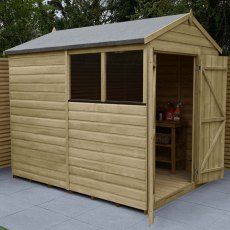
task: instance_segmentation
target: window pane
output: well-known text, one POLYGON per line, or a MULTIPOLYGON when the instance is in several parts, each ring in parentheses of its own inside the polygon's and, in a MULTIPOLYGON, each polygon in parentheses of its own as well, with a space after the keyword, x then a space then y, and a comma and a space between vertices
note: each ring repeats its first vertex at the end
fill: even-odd
POLYGON ((107 100, 116 101, 125 101, 142 102, 143 98, 143 51, 132 51, 128 52, 107 53, 107 100))
POLYGON ((86 54, 72 55, 71 58, 71 99, 77 99, 96 100, 100 100, 101 98, 101 58, 99 53, 95 54, 86 54))

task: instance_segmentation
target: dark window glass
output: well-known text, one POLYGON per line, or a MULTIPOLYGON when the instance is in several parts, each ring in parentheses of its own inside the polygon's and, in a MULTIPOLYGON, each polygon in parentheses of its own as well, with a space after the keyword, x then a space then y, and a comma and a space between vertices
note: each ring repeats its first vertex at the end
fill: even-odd
POLYGON ((143 51, 131 51, 129 52, 119 52, 107 53, 107 101, 113 101, 142 102, 143 98, 143 51))
POLYGON ((98 54, 85 54, 71 55, 71 99, 75 99, 96 100, 100 100, 101 98, 101 58, 100 53, 96 53, 98 54))

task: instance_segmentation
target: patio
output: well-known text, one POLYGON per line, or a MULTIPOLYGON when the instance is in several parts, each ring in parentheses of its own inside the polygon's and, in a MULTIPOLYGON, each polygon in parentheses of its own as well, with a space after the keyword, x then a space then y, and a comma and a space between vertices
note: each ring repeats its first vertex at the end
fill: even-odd
POLYGON ((155 224, 150 227, 148 225, 148 218, 140 211, 126 207, 117 207, 112 203, 100 200, 91 200, 89 197, 78 194, 70 193, 64 190, 53 188, 49 188, 45 185, 17 178, 12 178, 10 168, 0 169, 0 225, 11 230, 94 230, 185 230, 207 230, 228 229, 230 225, 230 171, 225 171, 225 179, 207 184, 185 195, 179 199, 157 210, 155 216, 155 224))

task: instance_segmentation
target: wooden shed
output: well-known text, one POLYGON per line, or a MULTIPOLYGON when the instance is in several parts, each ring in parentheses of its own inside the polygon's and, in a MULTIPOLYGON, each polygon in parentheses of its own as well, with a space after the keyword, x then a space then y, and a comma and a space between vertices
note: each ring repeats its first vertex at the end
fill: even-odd
MULTIPOLYGON (((12 167, 14 175, 49 184, 69 190, 147 211, 152 223, 154 209, 185 193, 199 184, 222 178, 224 167, 224 150, 227 58, 220 56, 222 50, 208 34, 191 13, 185 14, 88 27, 59 31, 51 33, 6 51, 9 57, 10 75, 11 126, 12 144, 12 167), (168 102, 183 103, 180 121, 165 121, 165 112, 158 117, 160 109, 168 104, 168 102)), ((167 113, 173 115, 172 108, 167 108, 167 113)))
POLYGON ((225 164, 225 168, 230 169, 230 57, 228 57, 228 64, 227 81, 227 91, 226 108, 226 125, 225 142, 225 158, 224 162, 225 164))
POLYGON ((2 168, 6 167, 10 165, 11 152, 10 143, 10 118, 9 87, 9 73, 8 60, 4 58, 0 58, 0 168, 2 168))

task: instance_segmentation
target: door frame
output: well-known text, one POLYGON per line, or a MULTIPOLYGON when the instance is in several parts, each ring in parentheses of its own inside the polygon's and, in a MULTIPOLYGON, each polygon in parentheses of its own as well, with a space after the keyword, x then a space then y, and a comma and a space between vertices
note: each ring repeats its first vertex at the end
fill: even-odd
MULTIPOLYGON (((198 149, 195 148, 196 139, 199 129, 199 128, 195 126, 200 122, 196 122, 199 117, 196 112, 199 107, 198 103, 199 101, 198 92, 199 94, 199 70, 199 55, 194 55, 182 53, 168 52, 161 52, 157 51, 153 53, 156 55, 156 59, 158 54, 174 55, 185 56, 193 57, 193 92, 192 99, 193 97, 192 118, 192 140, 191 163, 191 181, 190 179, 191 184, 195 182, 196 181, 195 179, 196 165, 198 149)), ((155 89, 154 89, 156 92, 156 87, 157 85, 155 83, 155 89)), ((156 131, 155 123, 154 127, 156 131)), ((156 102, 154 105, 155 105, 156 108, 156 102)), ((153 169, 156 171, 156 168, 153 169)), ((156 73, 156 77, 157 79, 157 75, 156 73)), ((156 156, 154 156, 155 160, 156 156)), ((154 174, 155 176, 155 171, 154 174)))
POLYGON ((198 74, 197 67, 198 59, 198 55, 189 55, 180 53, 162 52, 154 52, 153 47, 149 46, 147 47, 148 55, 148 77, 147 82, 148 80, 147 89, 147 112, 148 116, 147 120, 148 138, 148 157, 147 172, 148 180, 147 178, 148 184, 148 194, 147 198, 148 202, 147 201, 149 219, 149 223, 152 224, 154 221, 155 192, 155 175, 156 171, 155 162, 156 157, 155 146, 155 135, 156 127, 155 123, 156 101, 156 90, 157 64, 156 60, 157 58, 157 54, 162 53, 170 55, 174 55, 187 56, 193 57, 193 93, 192 97, 193 101, 192 127, 192 147, 191 160, 192 158, 191 167, 191 177, 190 184, 193 184, 195 180, 194 176, 196 161, 196 151, 194 147, 195 140, 196 134, 196 130, 197 130, 195 126, 196 122, 196 116, 195 107, 197 107, 197 96, 198 74), (149 151, 152 147, 154 151, 149 151), (153 127, 153 132, 151 131, 151 127, 153 127), (153 162, 151 166, 150 162, 153 162))

